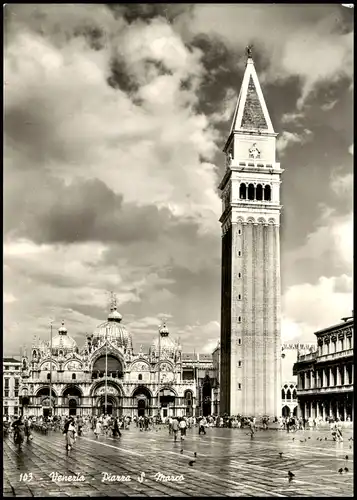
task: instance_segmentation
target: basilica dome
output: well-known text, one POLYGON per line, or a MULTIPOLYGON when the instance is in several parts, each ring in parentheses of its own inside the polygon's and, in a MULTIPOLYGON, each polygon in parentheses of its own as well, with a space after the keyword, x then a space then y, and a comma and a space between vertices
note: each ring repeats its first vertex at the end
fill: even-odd
POLYGON ((55 350, 69 351, 74 350, 76 349, 77 345, 74 339, 67 334, 67 330, 65 326, 64 325, 64 321, 62 321, 62 324, 58 331, 58 335, 55 336, 52 340, 52 349, 55 350))
POLYGON ((132 339, 131 335, 127 330, 124 325, 121 324, 122 319, 122 315, 118 312, 116 306, 111 308, 111 311, 106 321, 98 326, 94 332, 93 337, 94 344, 99 340, 103 340, 107 339, 115 343, 118 347, 122 347, 126 349, 132 349, 132 339))
POLYGON ((178 348, 177 344, 169 337, 169 332, 165 323, 162 326, 159 331, 160 338, 155 338, 150 348, 150 353, 152 356, 159 357, 159 354, 161 359, 166 358, 174 358, 176 352, 178 348))

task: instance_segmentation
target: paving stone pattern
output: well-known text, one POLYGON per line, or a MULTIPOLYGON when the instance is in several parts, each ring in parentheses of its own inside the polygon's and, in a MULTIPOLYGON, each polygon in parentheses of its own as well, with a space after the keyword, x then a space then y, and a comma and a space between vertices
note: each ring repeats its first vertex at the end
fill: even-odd
POLYGON ((353 447, 351 431, 345 432, 342 444, 332 441, 330 433, 324 430, 300 431, 293 434, 274 430, 258 431, 252 440, 245 429, 208 429, 206 435, 198 436, 198 428, 188 430, 186 440, 175 443, 165 427, 145 433, 133 427, 127 431, 123 431, 121 439, 101 436, 97 441, 91 431, 77 439, 74 449, 67 453, 65 449, 64 436, 59 432, 53 432, 46 436, 35 433, 33 441, 23 445, 22 451, 18 451, 10 436, 3 441, 4 471, 3 496, 29 497, 74 496, 90 497, 153 496, 197 497, 211 496, 316 497, 353 497, 353 447), (67 476, 84 475, 84 482, 60 481, 49 474, 56 473, 67 476), (183 476, 183 482, 163 482, 156 479, 157 472, 167 476, 183 476), (119 476, 131 476, 131 482, 103 480, 103 473, 119 476), (340 475, 337 470, 348 466, 349 472, 340 475), (295 474, 295 478, 289 483, 288 470, 295 474), (194 451, 198 454, 195 463, 190 467, 189 462, 194 459, 194 451), (21 480, 20 473, 29 475, 27 481, 21 480), (143 478, 142 484, 137 478, 143 478), (280 459, 279 452, 284 453, 280 459))

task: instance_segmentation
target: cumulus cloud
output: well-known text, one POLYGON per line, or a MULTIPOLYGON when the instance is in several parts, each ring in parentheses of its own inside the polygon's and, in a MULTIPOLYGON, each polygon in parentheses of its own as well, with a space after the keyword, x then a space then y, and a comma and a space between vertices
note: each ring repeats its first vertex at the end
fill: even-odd
POLYGON ((353 307, 353 297, 351 288, 339 288, 339 277, 326 278, 322 277, 315 283, 305 283, 290 287, 284 295, 283 300, 284 313, 290 322, 294 321, 294 325, 290 332, 294 332, 293 338, 299 338, 300 341, 311 342, 315 341, 314 332, 327 326, 339 323, 341 318, 350 313, 353 307))
POLYGON ((217 346, 220 336, 220 324, 216 321, 211 321, 205 324, 198 323, 189 325, 187 325, 182 329, 177 332, 180 336, 182 344, 192 349, 194 345, 194 338, 198 336, 205 339, 203 346, 200 351, 203 353, 211 353, 217 346))
POLYGON ((286 149, 291 146, 295 144, 303 144, 310 140, 311 140, 312 132, 306 128, 302 133, 291 132, 287 131, 283 131, 281 135, 278 137, 276 145, 278 151, 282 156, 286 149))
POLYGON ((167 208, 182 217, 195 217, 200 224, 212 227, 212 221, 221 206, 215 189, 216 181, 215 167, 210 161, 216 150, 215 134, 206 117, 197 113, 194 108, 197 99, 196 92, 204 71, 198 50, 188 50, 169 25, 161 20, 154 20, 149 24, 135 23, 115 34, 115 46, 104 46, 95 51, 81 32, 69 39, 65 46, 56 45, 50 35, 46 38, 33 31, 15 32, 6 49, 5 70, 8 86, 6 102, 5 141, 8 156, 12 156, 12 169, 28 169, 36 163, 36 168, 49 170, 55 176, 61 175, 69 184, 78 176, 87 180, 97 178, 125 200, 139 205, 152 204, 167 208), (110 76, 110 62, 119 57, 123 60, 127 74, 135 81, 138 90, 128 93, 108 85, 107 80, 110 76), (125 173, 129 165, 137 180, 136 184, 125 173), (182 87, 182 82, 189 79, 189 89, 182 87), (27 162, 21 162, 21 153, 27 157, 27 162), (138 99, 141 106, 135 104, 138 99))
MULTIPOLYGON (((7 6, 5 27, 4 218, 5 240, 4 251, 5 345, 15 347, 29 340, 24 330, 48 338, 49 317, 65 321, 69 332, 79 341, 105 319, 108 308, 108 290, 116 290, 124 324, 133 331, 135 345, 150 344, 164 310, 169 318, 170 336, 179 337, 185 350, 210 351, 219 338, 220 278, 220 202, 217 191, 223 160, 220 153, 239 88, 238 73, 244 68, 243 48, 252 40, 260 80, 278 85, 278 97, 273 95, 268 110, 283 115, 282 122, 300 127, 282 133, 277 146, 300 165, 304 148, 297 148, 319 132, 305 111, 291 112, 293 99, 301 97, 303 102, 316 96, 315 90, 326 81, 333 85, 351 77, 351 24, 338 24, 335 6, 270 6, 220 5, 167 6, 167 17, 159 4, 142 6, 54 4, 7 6), (291 98, 292 85, 299 84, 299 92, 291 98), (322 51, 332 54, 328 61, 320 57, 322 51)), ((314 220, 315 229, 306 230, 308 238, 290 257, 288 271, 297 269, 296 285, 320 286, 319 277, 334 281, 329 292, 346 296, 351 263, 351 220, 333 206, 324 219, 314 220), (329 273, 318 267, 323 260, 330 269, 329 273), (298 266, 306 267, 307 279, 298 266)), ((316 326, 305 320, 304 311, 292 311, 289 301, 283 330, 297 335, 316 326)), ((293 193, 297 169, 286 169, 286 191, 292 209, 301 210, 301 192, 293 193)), ((331 192, 349 199, 347 170, 340 170, 331 177, 331 192)), ((324 149, 312 148, 315 168, 328 180, 324 149)), ((336 141, 326 146, 326 154, 339 151, 338 134, 332 133, 336 141)), ((326 124, 332 114, 324 113, 326 124)))
POLYGON ((249 42, 253 42, 256 53, 264 61, 266 81, 273 82, 294 78, 299 78, 301 94, 296 106, 301 109, 309 96, 315 91, 318 85, 336 82, 342 79, 352 80, 353 70, 353 41, 352 24, 347 32, 341 27, 343 14, 335 6, 305 5, 285 5, 281 4, 259 5, 230 4, 223 7, 217 4, 198 4, 190 14, 181 14, 181 22, 176 21, 187 38, 203 33, 222 39, 235 54, 242 53, 249 42), (324 57, 327 52, 329 57, 324 57))
POLYGON ((3 300, 5 304, 7 304, 11 303, 16 302, 17 299, 16 298, 13 294, 4 292, 4 295, 3 300))
POLYGON ((286 113, 282 115, 281 119, 281 123, 285 124, 289 124, 291 123, 295 124, 299 124, 300 120, 301 120, 305 117, 304 113, 286 113))
POLYGON ((345 194, 350 195, 352 194, 353 180, 353 175, 354 174, 350 173, 339 175, 338 173, 334 172, 333 172, 331 176, 331 187, 334 192, 338 195, 342 195, 345 194))
POLYGON ((338 100, 334 100, 332 101, 327 103, 321 106, 321 109, 324 111, 328 111, 332 110, 335 106, 337 104, 338 100))

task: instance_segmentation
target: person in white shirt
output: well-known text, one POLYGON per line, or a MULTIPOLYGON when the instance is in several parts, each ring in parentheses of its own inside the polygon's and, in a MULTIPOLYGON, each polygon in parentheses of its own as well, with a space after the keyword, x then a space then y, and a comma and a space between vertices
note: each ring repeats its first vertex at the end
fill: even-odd
POLYGON ((199 423, 199 436, 201 433, 206 434, 206 430, 205 429, 207 425, 207 421, 205 417, 202 417, 199 423))
POLYGON ((172 431, 174 435, 174 441, 178 440, 177 439, 177 437, 179 426, 178 420, 175 416, 172 420, 171 427, 172 427, 172 431))
POLYGON ((186 426, 187 428, 186 420, 183 418, 182 417, 179 423, 180 430, 181 434, 181 440, 183 440, 186 435, 186 426))

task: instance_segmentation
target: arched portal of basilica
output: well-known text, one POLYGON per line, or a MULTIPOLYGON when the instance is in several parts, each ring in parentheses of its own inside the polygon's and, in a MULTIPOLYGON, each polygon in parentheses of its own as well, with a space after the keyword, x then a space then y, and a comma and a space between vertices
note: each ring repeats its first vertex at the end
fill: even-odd
MULTIPOLYGON (((114 304, 106 321, 98 326, 92 334, 87 336, 84 345, 80 348, 69 334, 63 322, 52 342, 52 349, 50 342, 33 342, 30 356, 23 355, 20 392, 26 402, 24 410, 25 414, 36 416, 47 415, 52 411, 55 415, 98 415, 104 413, 120 416, 160 415, 164 418, 173 415, 202 415, 203 403, 201 385, 205 376, 213 373, 212 356, 207 354, 183 353, 180 343, 172 339, 165 324, 160 328, 147 353, 141 348, 135 353, 133 346, 132 337, 122 322, 122 317, 114 304), (49 398, 49 384, 51 378, 52 385, 52 399, 49 398)), ((206 392, 212 390, 206 387, 206 392)))

